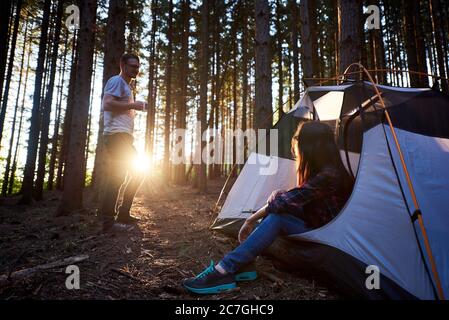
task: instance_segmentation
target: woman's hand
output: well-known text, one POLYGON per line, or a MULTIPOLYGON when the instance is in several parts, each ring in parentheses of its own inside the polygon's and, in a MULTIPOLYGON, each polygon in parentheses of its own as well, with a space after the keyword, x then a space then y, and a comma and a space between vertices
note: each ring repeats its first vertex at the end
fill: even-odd
POLYGON ((241 243, 247 239, 250 234, 251 234, 255 227, 256 223, 251 220, 247 219, 240 229, 238 237, 239 242, 241 243))
POLYGON ((272 192, 268 199, 267 203, 269 203, 273 201, 277 196, 288 191, 285 190, 276 190, 272 192))
POLYGON ((256 212, 251 216, 247 218, 245 222, 242 226, 239 232, 238 238, 240 243, 246 240, 250 234, 251 234, 255 227, 258 221, 259 220, 263 218, 267 215, 266 209, 268 205, 265 205, 256 212))

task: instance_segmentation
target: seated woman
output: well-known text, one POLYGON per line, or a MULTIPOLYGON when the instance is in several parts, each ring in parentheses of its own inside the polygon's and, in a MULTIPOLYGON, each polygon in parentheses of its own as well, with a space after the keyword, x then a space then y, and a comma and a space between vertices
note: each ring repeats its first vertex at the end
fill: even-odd
POLYGON ((183 284, 186 289, 195 293, 204 294, 219 293, 236 287, 236 280, 245 279, 239 276, 245 272, 258 255, 271 245, 280 234, 284 236, 301 233, 323 226, 332 220, 340 211, 348 199, 352 190, 353 180, 349 175, 343 165, 338 148, 335 142, 332 130, 328 125, 318 122, 307 122, 300 125, 292 139, 292 152, 296 160, 298 186, 288 191, 275 191, 269 198, 266 205, 247 219, 241 228, 238 237, 241 244, 234 250, 228 254, 216 266, 212 264, 196 277, 184 280, 183 284), (263 217, 264 219, 256 229, 257 222, 263 217))

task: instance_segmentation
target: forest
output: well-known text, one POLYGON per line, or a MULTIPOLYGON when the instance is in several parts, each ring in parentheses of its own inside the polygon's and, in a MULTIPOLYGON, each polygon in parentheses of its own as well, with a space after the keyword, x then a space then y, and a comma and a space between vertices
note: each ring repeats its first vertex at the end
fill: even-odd
MULTIPOLYGON (((181 279, 195 275, 206 264, 208 255, 218 259, 238 242, 209 229, 229 193, 229 189, 243 171, 245 162, 253 151, 247 138, 243 144, 243 162, 238 163, 236 137, 215 143, 227 132, 270 129, 297 106, 307 89, 316 86, 338 86, 347 77, 398 88, 429 88, 444 95, 449 95, 449 0, 125 0, 8 0, 0 2, 0 185, 0 298, 5 299, 135 299, 192 299, 181 286, 181 279), (109 80, 118 75, 128 61, 137 61, 141 70, 129 83, 133 103, 141 100, 143 107, 135 110, 133 139, 135 154, 126 166, 143 179, 130 212, 140 220, 130 233, 112 236, 102 233, 100 216, 109 179, 114 173, 109 166, 106 114, 103 98, 108 95, 109 80), (74 262, 82 267, 83 282, 80 290, 66 290, 64 268, 74 262), (215 161, 195 161, 204 151, 215 161), (363 66, 372 78, 353 68, 353 63, 363 66), (133 55, 123 61, 124 53, 133 55), (215 133, 202 134, 207 128, 215 133)), ((274 261, 265 258, 257 263, 261 280, 223 294, 228 299, 339 299, 343 296, 338 290, 314 278, 287 272, 274 261)))

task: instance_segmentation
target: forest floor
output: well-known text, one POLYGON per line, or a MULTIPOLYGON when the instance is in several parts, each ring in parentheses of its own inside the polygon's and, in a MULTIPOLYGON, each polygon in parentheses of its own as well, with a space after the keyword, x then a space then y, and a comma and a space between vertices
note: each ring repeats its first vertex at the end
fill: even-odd
MULTIPOLYGON (((209 229, 215 217, 212 209, 224 180, 209 181, 209 192, 203 196, 189 186, 178 186, 156 192, 141 191, 135 200, 131 214, 141 219, 133 231, 119 234, 100 234, 101 227, 91 201, 86 201, 86 212, 64 217, 56 217, 55 213, 61 193, 57 192, 47 192, 45 201, 37 202, 30 206, 17 205, 17 197, 0 198, 0 275, 14 275, 15 271, 43 265, 74 256, 87 255, 86 259, 76 264, 80 271, 80 290, 67 290, 65 283, 68 276, 65 265, 57 263, 17 280, 0 283, 0 299, 178 299, 340 299, 339 295, 320 285, 312 278, 304 278, 297 274, 288 273, 278 270, 268 258, 259 257, 256 264, 259 275, 258 281, 242 283, 234 290, 217 296, 198 296, 187 293, 180 283, 184 278, 193 276, 203 270, 211 260, 218 261, 227 252, 237 245, 237 241, 209 229)), ((149 182, 146 189, 152 189, 149 182)), ((85 198, 89 199, 88 191, 85 198)))

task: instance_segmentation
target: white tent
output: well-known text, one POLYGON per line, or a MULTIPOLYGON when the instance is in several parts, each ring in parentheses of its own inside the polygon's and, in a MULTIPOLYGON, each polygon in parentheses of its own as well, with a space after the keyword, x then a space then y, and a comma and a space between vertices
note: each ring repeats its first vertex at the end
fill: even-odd
MULTIPOLYGON (((351 197, 344 208, 335 219, 321 228, 293 236, 283 246, 291 246, 288 259, 300 265, 308 264, 312 267, 330 274, 335 282, 350 294, 372 298, 399 298, 438 299, 443 294, 449 296, 449 97, 432 89, 410 89, 378 86, 394 127, 394 132, 402 152, 404 163, 401 160, 393 132, 385 120, 385 109, 381 107, 371 83, 357 82, 339 86, 310 87, 295 108, 283 117, 275 127, 279 129, 280 143, 286 146, 278 159, 279 171, 273 176, 259 176, 257 164, 246 164, 231 190, 212 228, 235 234, 244 219, 264 205, 269 194, 276 189, 289 189, 295 185, 295 175, 294 162, 289 159, 290 139, 297 124, 304 119, 325 121, 334 126, 343 160, 348 170, 354 174, 356 181, 351 197), (366 266, 375 265, 381 273, 380 289, 369 290, 365 285, 366 266), (416 204, 404 170, 405 164, 416 199, 416 204), (425 228, 419 225, 420 214, 425 228)), ((253 162, 257 155, 253 153, 250 158, 253 162)))

